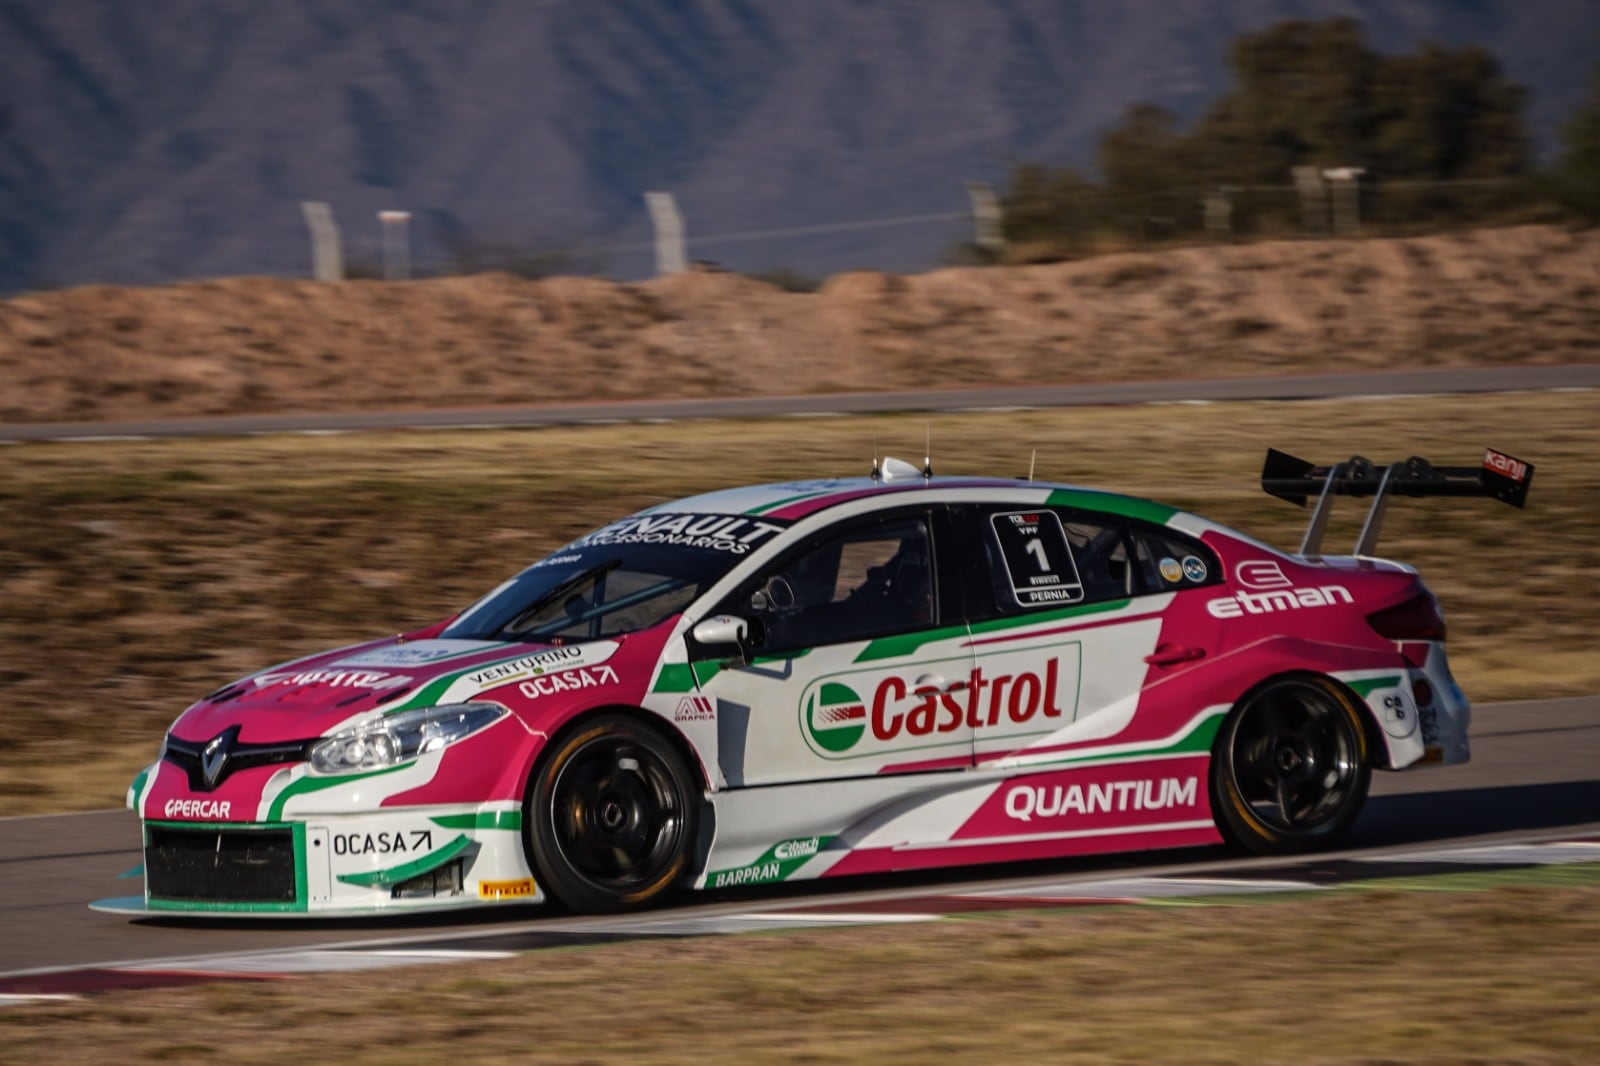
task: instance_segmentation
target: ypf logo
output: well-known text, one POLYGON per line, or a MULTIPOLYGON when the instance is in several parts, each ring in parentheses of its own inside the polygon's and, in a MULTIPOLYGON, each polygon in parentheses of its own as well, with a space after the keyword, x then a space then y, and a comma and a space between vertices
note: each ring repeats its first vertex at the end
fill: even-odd
POLYGON ((861 738, 867 726, 867 710, 859 695, 847 686, 834 682, 825 682, 816 693, 808 696, 805 709, 806 724, 812 740, 825 751, 837 753, 851 749, 861 738))

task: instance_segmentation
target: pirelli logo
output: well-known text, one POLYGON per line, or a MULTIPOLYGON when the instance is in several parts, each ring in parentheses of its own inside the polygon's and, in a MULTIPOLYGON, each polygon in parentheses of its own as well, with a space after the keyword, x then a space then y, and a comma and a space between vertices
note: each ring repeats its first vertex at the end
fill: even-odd
POLYGON ((535 893, 535 881, 531 878, 496 881, 479 881, 478 892, 480 898, 498 900, 532 897, 535 893))

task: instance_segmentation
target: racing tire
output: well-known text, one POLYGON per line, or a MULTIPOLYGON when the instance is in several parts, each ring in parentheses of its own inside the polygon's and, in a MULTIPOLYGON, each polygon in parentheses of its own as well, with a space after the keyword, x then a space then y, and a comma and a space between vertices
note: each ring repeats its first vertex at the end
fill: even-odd
POLYGON ((687 869, 697 835, 697 785, 674 746, 656 730, 626 715, 606 715, 588 720, 555 739, 530 782, 524 806, 525 844, 539 883, 559 902, 577 913, 614 913, 649 906, 667 893, 687 869))
POLYGON ((1251 692, 1231 711, 1220 730, 1212 760, 1211 797, 1219 830, 1227 840, 1258 854, 1294 854, 1329 843, 1347 831, 1363 807, 1372 780, 1366 733, 1356 701, 1341 685, 1321 676, 1296 676, 1277 679, 1251 692))

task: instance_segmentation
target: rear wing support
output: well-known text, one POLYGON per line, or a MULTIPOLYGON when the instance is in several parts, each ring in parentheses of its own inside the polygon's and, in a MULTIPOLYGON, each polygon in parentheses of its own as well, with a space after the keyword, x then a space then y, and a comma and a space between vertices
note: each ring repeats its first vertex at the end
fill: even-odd
POLYGON ((1268 449, 1261 477, 1262 488, 1269 494, 1304 507, 1312 494, 1318 498, 1299 550, 1301 556, 1319 556, 1334 496, 1372 497, 1372 502, 1353 553, 1360 557, 1374 554, 1389 500, 1393 496, 1490 497, 1523 509, 1534 472, 1533 465, 1488 448, 1479 467, 1437 467, 1419 456, 1380 467, 1361 455, 1331 466, 1317 466, 1275 449, 1268 449))

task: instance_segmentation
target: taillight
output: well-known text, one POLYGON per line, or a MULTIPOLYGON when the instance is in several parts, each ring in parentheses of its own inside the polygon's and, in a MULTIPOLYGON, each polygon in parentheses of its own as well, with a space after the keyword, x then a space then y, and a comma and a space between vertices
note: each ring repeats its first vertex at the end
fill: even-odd
POLYGON ((1422 592, 1396 605, 1368 615, 1368 623, 1380 636, 1397 641, 1445 641, 1446 627, 1437 601, 1431 593, 1422 592))

